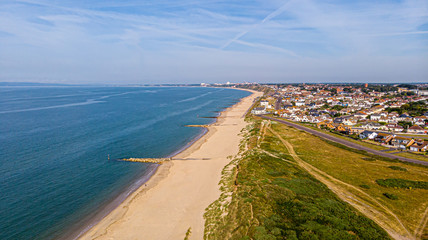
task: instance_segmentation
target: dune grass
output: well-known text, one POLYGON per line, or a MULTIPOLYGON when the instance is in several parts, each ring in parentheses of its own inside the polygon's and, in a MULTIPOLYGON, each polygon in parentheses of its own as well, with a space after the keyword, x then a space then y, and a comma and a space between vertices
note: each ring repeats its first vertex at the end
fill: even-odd
MULTIPOLYGON (((205 234, 205 239, 389 239, 388 234, 374 222, 340 199, 326 186, 298 165, 275 135, 266 130, 269 126, 264 125, 261 121, 253 121, 244 134, 244 139, 241 145, 241 154, 233 159, 223 171, 221 183, 222 196, 208 207, 205 216, 206 221, 205 234)), ((271 127, 283 131, 288 130, 277 124, 271 127)), ((322 144, 328 144, 315 137, 311 136, 322 144)))
POLYGON ((360 187, 362 191, 378 201, 382 205, 393 213, 410 233, 415 235, 417 238, 424 234, 425 238, 428 232, 426 228, 421 230, 421 222, 426 216, 426 212, 428 205, 428 190, 419 188, 411 188, 387 187, 377 184, 376 181, 380 179, 401 179, 412 182, 424 182, 428 181, 428 170, 426 167, 414 164, 407 164, 400 162, 369 154, 363 151, 348 148, 339 144, 322 140, 309 134, 287 126, 277 124, 272 126, 288 141, 292 144, 297 154, 306 162, 320 170, 350 185, 360 187), (397 198, 393 200, 386 196, 396 196, 397 198))

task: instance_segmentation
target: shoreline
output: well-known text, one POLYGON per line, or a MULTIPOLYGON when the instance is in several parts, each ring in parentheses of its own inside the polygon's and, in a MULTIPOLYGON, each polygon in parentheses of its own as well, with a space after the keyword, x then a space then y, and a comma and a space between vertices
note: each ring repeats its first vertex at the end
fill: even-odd
MULTIPOLYGON (((154 190, 161 183, 165 181, 171 174, 171 170, 175 165, 185 161, 173 160, 158 166, 150 178, 134 191, 127 196, 117 207, 109 212, 100 220, 88 226, 77 236, 73 239, 92 239, 105 236, 109 228, 113 225, 120 222, 121 219, 127 214, 130 207, 135 201, 150 194, 148 192, 154 190)), ((170 155, 172 157, 181 158, 183 159, 195 152, 217 132, 216 126, 220 125, 226 118, 225 116, 233 109, 242 104, 245 99, 252 99, 251 104, 248 106, 251 107, 257 92, 247 89, 236 89, 251 92, 252 94, 243 98, 238 102, 222 111, 208 127, 204 128, 205 130, 182 148, 170 155)), ((208 206, 208 203, 204 208, 208 206)))
MULTIPOLYGON (((146 171, 133 181, 130 185, 125 188, 125 191, 122 191, 112 198, 113 199, 98 209, 96 211, 94 214, 90 214, 82 219, 83 224, 75 224, 68 230, 62 233, 58 237, 59 240, 73 240, 78 239, 95 226, 101 221, 108 215, 118 207, 129 197, 135 192, 145 185, 147 186, 147 182, 151 180, 157 173, 160 167, 168 163, 161 164, 153 163, 147 163, 149 165, 146 171)), ((196 136, 189 142, 184 146, 170 154, 166 158, 176 157, 202 138, 209 132, 209 128, 203 128, 203 131, 196 136)), ((217 119, 216 121, 211 124, 216 123, 217 119)))
MULTIPOLYGON (((162 164, 150 164, 147 171, 137 178, 130 185, 126 187, 124 191, 118 194, 109 202, 100 208, 96 210, 96 212, 83 218, 83 224, 76 224, 60 235, 58 239, 69 240, 80 239, 88 232, 121 205, 131 198, 135 197, 134 194, 142 194, 156 186, 158 181, 160 181, 168 176, 169 170, 173 165, 173 161, 162 164)), ((201 144, 214 133, 215 129, 210 129, 211 126, 218 123, 223 114, 231 108, 240 103, 243 99, 252 96, 250 95, 240 99, 240 101, 223 110, 215 117, 212 119, 216 119, 206 127, 202 127, 202 131, 184 146, 168 155, 167 158, 184 158, 199 147, 198 142, 201 144)), ((254 91, 247 89, 234 88, 234 89, 246 91, 254 93, 254 91)))
POLYGON ((125 188, 125 191, 122 191, 112 198, 112 200, 108 202, 95 211, 94 213, 84 217, 83 220, 83 224, 76 223, 76 224, 66 231, 62 233, 58 237, 59 240, 72 240, 77 239, 84 235, 88 231, 97 224, 127 199, 131 195, 147 182, 152 177, 156 174, 159 164, 149 164, 148 169, 137 178, 131 184, 125 188))

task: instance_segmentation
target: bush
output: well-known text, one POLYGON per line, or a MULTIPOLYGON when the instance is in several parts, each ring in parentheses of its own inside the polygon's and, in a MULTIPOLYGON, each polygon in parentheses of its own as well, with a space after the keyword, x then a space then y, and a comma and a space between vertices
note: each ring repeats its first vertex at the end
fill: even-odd
POLYGON ((407 189, 415 188, 420 189, 428 189, 428 182, 422 181, 416 181, 401 179, 377 179, 376 182, 379 185, 385 187, 408 188, 407 189))
POLYGON ((395 195, 390 193, 383 193, 383 195, 389 199, 394 200, 398 200, 398 196, 395 195))
POLYGON ((406 170, 408 169, 397 166, 389 166, 388 168, 395 170, 402 171, 408 171, 406 170))
POLYGON ((362 160, 369 161, 376 161, 376 159, 369 157, 363 157, 362 160))
POLYGON ((363 184, 364 185, 360 185, 360 187, 366 189, 370 189, 370 186, 363 184))

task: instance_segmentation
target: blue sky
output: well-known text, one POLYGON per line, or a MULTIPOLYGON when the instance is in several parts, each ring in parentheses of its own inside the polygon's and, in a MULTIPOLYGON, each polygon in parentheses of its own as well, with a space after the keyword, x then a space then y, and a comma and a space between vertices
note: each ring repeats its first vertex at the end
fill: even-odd
POLYGON ((82 83, 163 83, 240 82, 400 82, 428 81, 428 0, 365 0, 361 1, 333 0, 258 0, 246 1, 224 0, 139 1, 129 0, 116 1, 108 0, 1 0, 0 5, 0 81, 16 81, 82 83))

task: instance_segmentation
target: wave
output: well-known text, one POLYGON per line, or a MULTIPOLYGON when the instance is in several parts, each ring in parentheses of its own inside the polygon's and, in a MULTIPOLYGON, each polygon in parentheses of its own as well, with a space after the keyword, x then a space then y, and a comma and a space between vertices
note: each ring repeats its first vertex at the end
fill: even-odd
POLYGON ((103 147, 114 142, 118 139, 122 138, 128 135, 136 132, 150 127, 158 123, 171 118, 172 117, 180 115, 189 112, 198 110, 214 102, 215 101, 211 100, 197 106, 180 111, 170 112, 169 114, 165 114, 158 117, 147 120, 136 126, 131 126, 124 129, 116 129, 116 133, 110 133, 104 136, 96 138, 95 140, 87 141, 82 141, 78 142, 79 146, 75 146, 74 148, 81 149, 90 149, 96 146, 99 147, 103 147))
POLYGON ((132 91, 130 92, 126 92, 114 94, 109 95, 105 95, 100 97, 95 98, 95 100, 104 99, 116 96, 120 96, 129 94, 140 93, 145 91, 132 91))
POLYGON ((0 111, 0 114, 15 113, 21 112, 36 111, 48 109, 60 108, 64 108, 78 106, 95 104, 104 102, 106 101, 98 101, 94 99, 89 99, 88 101, 82 102, 66 104, 58 105, 43 107, 29 108, 25 109, 21 109, 5 111, 0 111))
MULTIPOLYGON (((61 108, 72 107, 77 106, 88 105, 105 102, 106 101, 99 101, 101 100, 116 96, 138 93, 147 92, 145 91, 130 91, 132 92, 127 92, 115 94, 106 95, 89 99, 88 98, 85 102, 81 102, 66 104, 58 105, 42 107, 38 107, 25 109, 21 109, 4 111, 0 111, 0 114, 13 113, 44 110, 47 109, 61 108)), ((73 96, 79 96, 79 93, 75 95, 60 95, 49 97, 39 97, 26 99, 24 100, 37 99, 45 99, 62 97, 73 96)), ((81 94, 80 96, 85 95, 89 95, 87 94, 81 94)))
MULTIPOLYGON (((113 138, 122 137, 134 132, 138 130, 144 129, 154 125, 160 122, 168 119, 172 117, 193 111, 198 110, 212 103, 213 101, 214 100, 210 100, 200 105, 180 111, 170 112, 172 113, 162 115, 162 116, 145 121, 140 125, 126 128, 127 129, 120 130, 120 134, 115 134, 113 138)), ((103 138, 103 141, 106 141, 106 138, 103 138)), ((110 139, 110 141, 114 140, 115 139, 110 139)))
POLYGON ((65 94, 49 96, 31 97, 18 98, 14 98, 3 100, 3 102, 25 101, 32 100, 37 100, 46 99, 46 100, 58 98, 74 97, 79 96, 92 96, 93 99, 103 99, 111 97, 116 96, 124 95, 134 93, 156 93, 159 91, 153 90, 146 90, 142 91, 132 91, 114 94, 106 95, 98 97, 95 95, 105 94, 109 92, 103 92, 105 93, 99 92, 86 92, 82 91, 82 93, 78 94, 65 94))
POLYGON ((71 94, 57 95, 51 96, 35 97, 17 98, 13 98, 4 100, 4 102, 25 101, 32 100, 46 99, 47 100, 57 98, 73 97, 76 96, 83 96, 92 95, 88 93, 85 94, 71 94))
POLYGON ((211 94, 214 92, 215 92, 217 91, 212 91, 210 92, 209 92, 202 94, 201 95, 189 98, 178 101, 177 101, 178 103, 192 101, 211 94))

